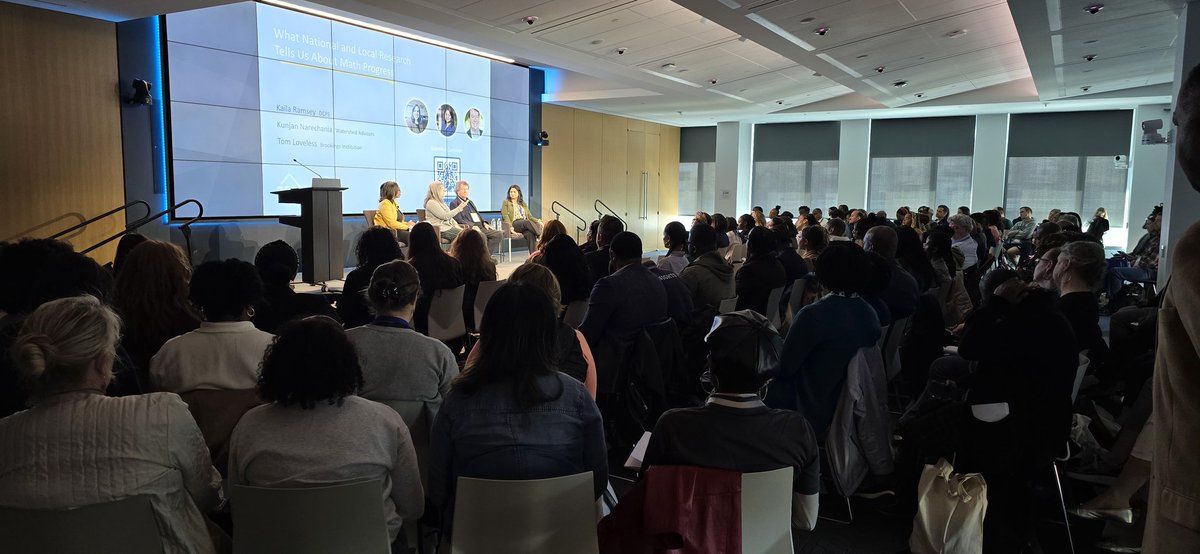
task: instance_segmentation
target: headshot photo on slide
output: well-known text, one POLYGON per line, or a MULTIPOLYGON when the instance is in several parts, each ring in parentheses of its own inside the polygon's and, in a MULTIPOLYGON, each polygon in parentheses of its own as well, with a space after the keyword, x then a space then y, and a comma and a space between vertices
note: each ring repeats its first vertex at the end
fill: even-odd
POLYGON ((448 104, 444 104, 439 107, 437 115, 439 132, 443 135, 448 137, 453 135, 457 127, 457 115, 453 107, 448 104))
POLYGON ((466 133, 471 139, 479 139, 483 134, 482 121, 483 121, 481 113, 478 109, 472 107, 466 112, 465 117, 469 127, 466 133))
POLYGON ((419 99, 414 98, 408 102, 406 109, 406 123, 408 127, 413 133, 418 134, 422 133, 427 128, 429 121, 429 115, 426 105, 419 99))

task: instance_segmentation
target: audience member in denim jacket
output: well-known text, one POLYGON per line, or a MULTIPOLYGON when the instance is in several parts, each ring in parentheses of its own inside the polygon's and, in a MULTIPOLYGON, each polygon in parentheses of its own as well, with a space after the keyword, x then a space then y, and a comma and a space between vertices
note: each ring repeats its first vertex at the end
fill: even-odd
POLYGON ((547 294, 528 284, 509 283, 497 289, 482 318, 478 358, 457 377, 433 427, 429 498, 445 528, 452 521, 454 492, 458 477, 510 480, 542 479, 592 471, 596 498, 606 489, 608 477, 603 425, 599 411, 583 384, 556 370, 553 364, 556 318, 547 294), (523 314, 518 318, 511 318, 512 313, 523 314))

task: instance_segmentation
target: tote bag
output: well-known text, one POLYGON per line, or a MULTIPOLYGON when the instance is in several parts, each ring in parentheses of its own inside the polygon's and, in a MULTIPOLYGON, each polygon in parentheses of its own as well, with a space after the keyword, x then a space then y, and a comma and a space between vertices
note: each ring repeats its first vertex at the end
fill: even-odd
POLYGON ((919 506, 909 544, 910 550, 915 554, 970 554, 982 552, 983 538, 983 525, 987 507, 987 486, 982 476, 976 473, 966 474, 954 473, 953 466, 944 459, 939 459, 937 465, 925 465, 920 479, 918 491, 919 506))

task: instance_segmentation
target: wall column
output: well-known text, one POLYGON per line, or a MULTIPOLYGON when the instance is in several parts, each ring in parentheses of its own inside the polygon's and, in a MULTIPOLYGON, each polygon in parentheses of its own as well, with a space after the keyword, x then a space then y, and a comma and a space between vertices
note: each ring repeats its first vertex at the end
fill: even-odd
MULTIPOLYGON (((971 195, 969 204, 973 212, 979 212, 1003 205, 1009 218, 1015 218, 1018 206, 1005 206, 1004 201, 1007 168, 1008 114, 988 114, 976 116, 975 141, 973 156, 972 181, 971 195)), ((951 210, 957 208, 951 205, 951 210)))
POLYGON ((1126 222, 1124 232, 1120 238, 1126 244, 1120 245, 1108 240, 1112 232, 1105 235, 1107 245, 1120 247, 1124 251, 1131 250, 1145 233, 1142 228, 1145 218, 1155 206, 1163 202, 1164 192, 1163 183, 1167 182, 1167 158, 1174 148, 1174 144, 1158 144, 1142 145, 1140 139, 1142 135, 1140 123, 1148 120, 1161 119, 1165 125, 1160 132, 1164 135, 1171 129, 1171 110, 1169 105, 1163 104, 1137 106, 1134 112, 1132 129, 1130 165, 1126 209, 1126 222))
MULTIPOLYGON (((749 198, 752 157, 752 124, 742 122, 718 122, 716 137, 716 179, 712 213, 721 213, 736 220, 738 214, 749 213, 749 198)), ((702 199, 701 205, 705 205, 709 199, 702 199)))
POLYGON ((859 208, 866 209, 870 162, 870 135, 871 121, 867 119, 842 121, 840 129, 838 191, 838 204, 845 204, 852 209, 859 208))
MULTIPOLYGON (((1160 256, 1159 287, 1164 286, 1170 274, 1173 249, 1177 241, 1196 220, 1200 209, 1200 195, 1192 186, 1176 161, 1174 144, 1167 152, 1167 172, 1163 197, 1164 211, 1160 256)), ((1176 54, 1173 97, 1177 98, 1180 85, 1191 69, 1200 63, 1200 2, 1188 2, 1180 15, 1176 54)))

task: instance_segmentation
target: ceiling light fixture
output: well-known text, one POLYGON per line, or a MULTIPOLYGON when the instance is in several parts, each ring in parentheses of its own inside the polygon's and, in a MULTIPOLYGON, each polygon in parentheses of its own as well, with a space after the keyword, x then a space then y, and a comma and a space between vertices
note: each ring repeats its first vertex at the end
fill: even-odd
POLYGON ((1096 43, 1099 41, 1096 39, 1092 39, 1090 40, 1084 41, 1083 44, 1087 45, 1096 43))
POLYGON ((1091 4, 1083 8, 1085 12, 1094 15, 1098 14, 1104 7, 1104 4, 1094 3, 1096 4, 1091 4))
POLYGON ((868 57, 868 54, 861 54, 856 56, 857 59, 863 59, 868 57))
POLYGON ((916 93, 915 96, 917 98, 923 98, 924 94, 925 93, 916 93))
POLYGON ((943 35, 944 37, 949 38, 957 38, 962 36, 968 33, 968 29, 960 29, 958 30, 951 31, 943 35))
POLYGON ((874 68, 874 70, 878 73, 882 73, 886 70, 886 66, 881 65, 874 68))
POLYGON ((262 0, 268 4, 357 26, 412 40, 507 63, 512 64, 517 63, 514 59, 489 53, 431 38, 372 23, 326 11, 278 0, 262 0))
POLYGON ((1086 61, 1089 62, 1093 61, 1096 57, 1096 55, 1094 54, 1087 54, 1081 57, 1086 61))
POLYGON ((829 30, 829 26, 820 26, 813 31, 813 33, 819 36, 825 36, 829 30))
POLYGON ((595 39, 590 42, 590 44, 594 45, 598 45, 603 43, 605 41, 602 39, 595 39))
POLYGON ((662 70, 670 72, 671 71, 675 71, 677 67, 676 64, 672 63, 668 63, 664 64, 660 67, 662 70))
POLYGON ((1080 90, 1084 92, 1088 92, 1090 89, 1091 88, 1090 85, 1087 85, 1080 87, 1080 90))
POLYGON ((908 82, 904 80, 900 80, 893 83, 892 86, 899 88, 900 88, 904 87, 908 85, 908 82))
POLYGON ((810 23, 814 21, 815 21, 815 17, 805 17, 798 22, 803 23, 810 23))
POLYGON ((629 50, 625 47, 618 47, 614 52, 618 55, 623 55, 629 50))

